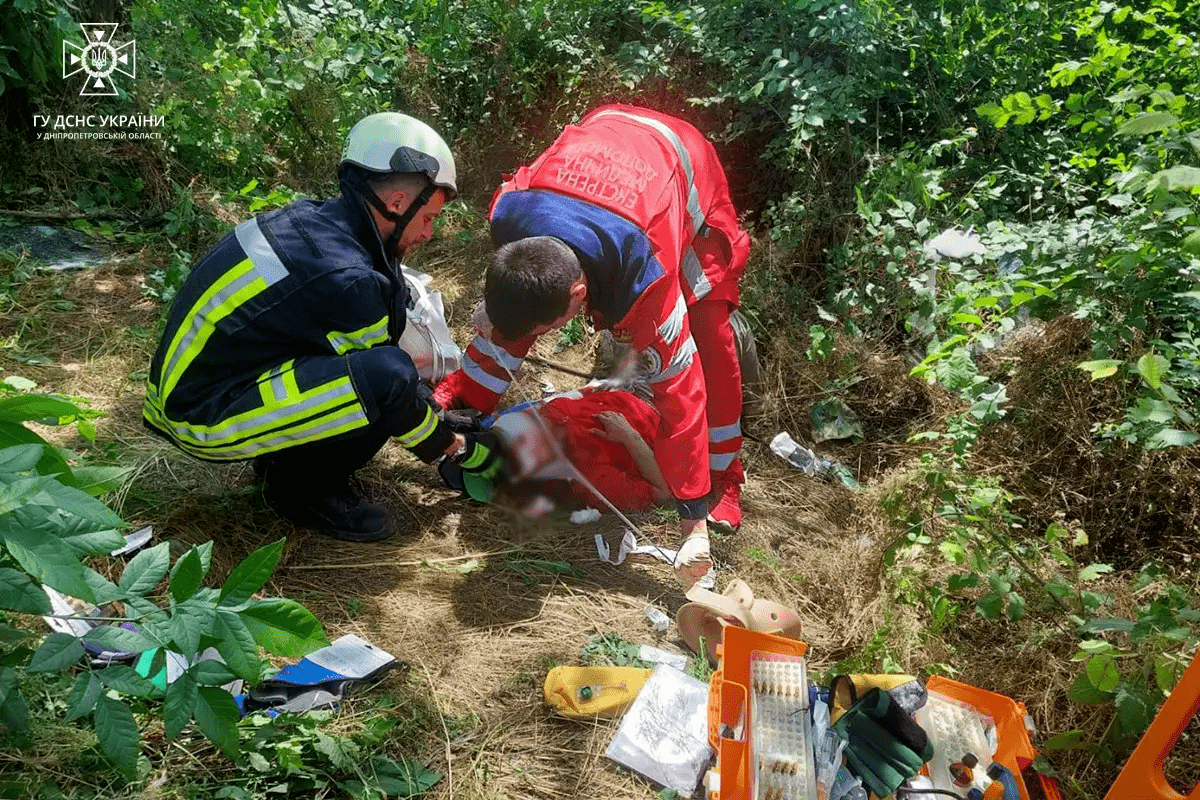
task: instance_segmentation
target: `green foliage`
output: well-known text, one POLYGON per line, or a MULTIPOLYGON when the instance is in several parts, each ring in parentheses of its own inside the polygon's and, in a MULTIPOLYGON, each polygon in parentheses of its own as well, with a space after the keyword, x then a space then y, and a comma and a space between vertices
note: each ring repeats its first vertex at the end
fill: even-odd
MULTIPOLYGON (((93 628, 81 638, 59 632, 48 635, 34 651, 22 645, 8 652, 0 666, 0 720, 19 743, 29 730, 28 702, 21 691, 21 674, 72 670, 85 655, 84 642, 103 649, 148 655, 149 675, 157 675, 171 655, 190 665, 176 682, 163 686, 122 664, 92 664, 79 668, 67 704, 68 719, 92 718, 101 750, 131 778, 137 771, 140 733, 134 714, 146 698, 164 699, 162 711, 167 738, 173 738, 194 718, 201 731, 231 757, 239 755, 236 724, 240 715, 229 692, 216 688, 238 677, 253 686, 263 675, 258 648, 295 658, 328 643, 320 623, 301 605, 283 598, 254 599, 272 573, 282 553, 283 540, 262 547, 232 570, 219 590, 203 586, 211 563, 212 542, 191 548, 172 565, 167 541, 139 553, 126 564, 115 582, 81 559, 104 555, 125 543, 117 531, 125 521, 78 486, 81 480, 60 452, 23 426, 23 422, 49 417, 60 423, 87 419, 82 411, 66 401, 43 395, 17 395, 0 399, 0 431, 5 437, 0 456, 0 611, 49 615, 53 612, 42 585, 97 607, 119 601, 136 630, 104 625, 93 628), (225 662, 197 661, 200 652, 211 645, 225 662), (166 593, 156 595, 166 579, 166 593)), ((0 622, 0 638, 10 642, 27 638, 19 629, 0 622)))
POLYGON ((524 120, 515 110, 527 106, 549 90, 572 87, 597 60, 624 9, 594 0, 581 0, 563 6, 544 0, 526 3, 410 0, 403 2, 324 0, 295 4, 256 0, 234 6, 206 6, 172 0, 148 0, 135 6, 134 29, 145 45, 140 58, 157 79, 151 91, 150 109, 171 119, 174 156, 220 185, 242 186, 248 176, 266 177, 285 162, 307 190, 318 194, 332 189, 335 164, 343 138, 357 118, 392 107, 428 119, 450 142, 462 130, 492 123, 511 125, 524 120))
MULTIPOLYGON (((1080 742, 1079 746, 1091 748, 1107 763, 1111 763, 1134 746, 1153 718, 1155 712, 1180 678, 1200 642, 1200 609, 1193 607, 1190 588, 1174 584, 1159 566, 1151 564, 1140 570, 1131 587, 1138 601, 1129 617, 1100 615, 1114 607, 1110 597, 1094 594, 1095 613, 1080 624, 1081 640, 1075 659, 1082 667, 1069 692, 1071 699, 1084 704, 1112 704, 1115 722, 1098 742, 1080 742)), ((1094 580, 1098 575, 1094 569, 1080 573, 1080 581, 1094 580)))
POLYGON ((581 662, 587 666, 626 666, 644 668, 649 668, 654 665, 639 658, 640 646, 625 640, 615 634, 606 633, 593 636, 581 651, 581 662))
POLYGON ((556 345, 556 352, 559 352, 582 342, 586 335, 586 330, 581 316, 576 316, 570 320, 560 329, 559 334, 558 341, 556 345))
POLYGON ((1089 748, 1108 764, 1132 749, 1200 644, 1200 609, 1195 606, 1194 588, 1172 584, 1160 566, 1145 566, 1127 589, 1137 600, 1132 617, 1116 616, 1110 565, 1083 560, 1089 537, 1078 527, 1054 521, 1041 538, 1022 535, 1024 521, 1008 509, 1014 498, 996 484, 958 472, 946 472, 930 457, 919 497, 933 505, 931 514, 909 493, 897 492, 884 499, 884 506, 907 530, 886 550, 884 562, 898 598, 925 610, 930 620, 925 635, 943 636, 966 608, 997 625, 1029 624, 1054 628, 1081 641, 1075 659, 1083 665, 1067 696, 1078 703, 1112 705, 1114 722, 1098 741, 1086 741, 1079 730, 1056 743, 1056 747, 1089 748), (1111 591, 1096 589, 1103 581, 1111 591))
POLYGON ((21 88, 37 93, 43 92, 49 79, 60 75, 63 35, 78 30, 71 15, 74 5, 60 0, 53 2, 36 2, 32 0, 0 0, 0 65, 0 98, 12 89, 21 88))
POLYGON ((412 761, 390 757, 380 751, 384 738, 396 728, 394 722, 375 714, 361 729, 350 735, 327 730, 331 712, 317 710, 301 715, 281 715, 275 718, 259 715, 250 716, 240 725, 241 748, 248 756, 237 778, 223 781, 218 796, 239 800, 263 798, 284 794, 316 796, 326 792, 339 792, 356 799, 388 797, 405 798, 421 795, 434 786, 443 776, 412 761))

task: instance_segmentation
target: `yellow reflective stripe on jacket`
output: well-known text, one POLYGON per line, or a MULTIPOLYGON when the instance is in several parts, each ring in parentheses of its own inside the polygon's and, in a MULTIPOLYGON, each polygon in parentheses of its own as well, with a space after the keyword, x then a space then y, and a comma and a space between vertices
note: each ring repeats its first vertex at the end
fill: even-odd
POLYGON ((432 408, 426 406, 426 413, 422 421, 416 426, 407 432, 401 434, 396 437, 401 445, 410 449, 417 446, 431 435, 437 427, 438 419, 432 408))
POLYGON ((163 363, 161 376, 160 397, 164 402, 190 364, 199 354, 216 329, 217 324, 249 299, 268 288, 268 283, 257 273, 251 260, 247 258, 237 264, 210 287, 197 301, 184 317, 184 322, 174 336, 163 363))
POLYGON ((263 455, 287 448, 325 439, 366 426, 368 421, 360 406, 341 409, 317 419, 307 421, 304 425, 278 432, 269 436, 219 448, 199 448, 185 441, 178 442, 181 449, 208 460, 238 460, 263 455))
MULTIPOLYGON (((304 392, 290 394, 282 401, 272 401, 268 404, 230 417, 212 425, 201 425, 180 421, 168 420, 169 427, 180 440, 190 441, 197 446, 219 446, 299 424, 352 404, 362 412, 362 408, 349 377, 340 378, 304 392)), ((290 382, 293 388, 295 384, 293 377, 290 382)))
POLYGON ((287 277, 287 269, 263 234, 256 218, 242 223, 235 228, 234 234, 246 257, 215 281, 184 316, 185 321, 176 332, 163 360, 159 389, 160 399, 163 404, 188 367, 200 353, 220 322, 248 300, 287 277))
POLYGON ((377 344, 386 342, 388 338, 388 318, 386 316, 377 322, 355 331, 346 333, 333 331, 327 333, 327 338, 338 355, 342 355, 351 350, 360 349, 367 349, 377 344))
POLYGON ((294 371, 294 358, 268 371, 258 378, 258 384, 264 406, 277 406, 284 403, 290 398, 298 398, 301 394, 296 381, 294 371))

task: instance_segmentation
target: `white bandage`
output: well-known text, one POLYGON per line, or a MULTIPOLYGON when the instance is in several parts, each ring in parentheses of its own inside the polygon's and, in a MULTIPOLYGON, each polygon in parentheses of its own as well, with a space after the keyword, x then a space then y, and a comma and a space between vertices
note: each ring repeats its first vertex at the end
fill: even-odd
POLYGON ((688 589, 704 576, 711 569, 712 564, 709 546, 709 538, 707 532, 690 534, 682 543, 673 565, 677 576, 684 588, 688 589))

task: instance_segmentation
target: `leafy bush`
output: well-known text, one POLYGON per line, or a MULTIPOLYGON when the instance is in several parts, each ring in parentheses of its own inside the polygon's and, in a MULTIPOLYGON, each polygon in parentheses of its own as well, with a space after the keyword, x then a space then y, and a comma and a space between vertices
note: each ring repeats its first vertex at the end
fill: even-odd
MULTIPOLYGON (((103 650, 150 655, 149 676, 161 674, 168 658, 177 659, 185 669, 175 681, 161 686, 125 663, 94 663, 78 668, 67 703, 68 720, 91 716, 102 751, 131 777, 136 773, 140 750, 134 710, 145 711, 148 700, 160 700, 166 739, 175 738, 191 721, 226 754, 236 758, 239 748, 236 724, 240 715, 231 693, 220 687, 238 678, 254 686, 264 675, 258 646, 280 655, 299 657, 328 642, 321 625, 302 605, 286 598, 255 598, 281 558, 283 540, 264 546, 236 566, 218 589, 203 586, 211 564, 212 541, 189 549, 172 564, 168 541, 133 556, 114 580, 83 560, 113 552, 125 543, 117 529, 126 524, 105 505, 77 487, 84 481, 56 450, 20 423, 49 416, 60 421, 84 416, 76 406, 49 396, 19 395, 0 400, 0 431, 9 441, 0 452, 0 611, 44 615, 55 613, 42 585, 96 607, 122 603, 125 612, 79 637, 60 632, 49 634, 36 649, 21 644, 0 656, 0 720, 17 743, 24 741, 31 725, 21 677, 28 673, 56 673, 76 668, 85 657, 85 643, 103 650), (197 660, 200 653, 211 646, 224 660, 197 660)), ((0 642, 21 643, 31 635, 6 621, 0 624, 0 642)))

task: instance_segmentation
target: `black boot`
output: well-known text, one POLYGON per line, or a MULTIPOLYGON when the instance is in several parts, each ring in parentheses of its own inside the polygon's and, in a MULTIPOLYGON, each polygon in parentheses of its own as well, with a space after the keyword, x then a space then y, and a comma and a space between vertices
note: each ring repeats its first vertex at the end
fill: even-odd
POLYGON ((269 506, 279 514, 299 526, 313 529, 322 534, 339 540, 355 542, 367 542, 385 539, 394 533, 390 515, 384 506, 363 501, 347 483, 337 489, 294 486, 272 480, 268 469, 263 496, 269 506))

